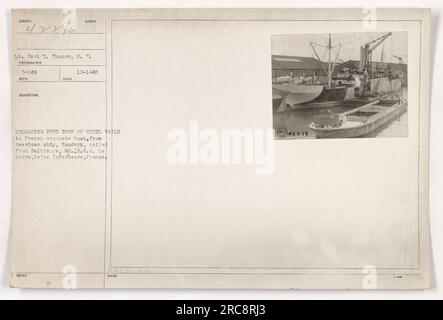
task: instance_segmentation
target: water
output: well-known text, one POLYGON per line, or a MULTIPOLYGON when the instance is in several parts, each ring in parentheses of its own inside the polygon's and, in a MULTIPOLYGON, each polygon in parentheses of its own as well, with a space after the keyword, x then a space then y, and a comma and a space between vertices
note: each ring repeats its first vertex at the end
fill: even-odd
MULTIPOLYGON (((280 102, 281 101, 274 101, 273 118, 273 124, 277 134, 277 139, 298 139, 315 138, 313 131, 309 128, 309 124, 313 122, 314 116, 323 113, 329 113, 338 114, 360 106, 356 104, 355 105, 343 104, 339 106, 333 107, 298 110, 288 110, 280 113, 276 111, 280 102), (278 136, 279 133, 282 133, 286 136, 278 136)), ((404 137, 408 135, 408 117, 407 112, 398 118, 375 132, 373 132, 365 137, 404 137)), ((406 88, 403 88, 402 95, 406 95, 406 88)))
POLYGON ((288 137, 281 137, 277 136, 277 139, 300 138, 315 138, 314 132, 309 128, 309 124, 313 122, 314 116, 323 113, 341 113, 352 109, 352 107, 337 106, 337 107, 326 108, 316 109, 294 110, 288 110, 284 112, 278 113, 274 108, 273 117, 273 121, 274 127, 277 133, 282 132, 287 133, 288 137))

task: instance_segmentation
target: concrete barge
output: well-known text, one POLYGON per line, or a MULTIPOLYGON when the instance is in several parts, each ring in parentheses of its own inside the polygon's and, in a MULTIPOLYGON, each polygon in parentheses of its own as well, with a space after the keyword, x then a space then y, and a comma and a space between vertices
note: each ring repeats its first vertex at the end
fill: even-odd
POLYGON ((322 114, 314 116, 314 122, 308 126, 314 133, 317 138, 341 138, 364 137, 396 119, 401 115, 407 111, 407 100, 403 98, 396 98, 393 97, 389 98, 376 100, 362 106, 349 111, 338 114, 322 114))

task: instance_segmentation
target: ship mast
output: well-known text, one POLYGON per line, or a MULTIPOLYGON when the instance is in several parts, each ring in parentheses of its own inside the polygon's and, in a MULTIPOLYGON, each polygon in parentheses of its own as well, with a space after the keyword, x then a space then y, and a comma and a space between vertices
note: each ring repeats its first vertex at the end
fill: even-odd
POLYGON ((332 77, 335 66, 335 65, 332 60, 332 54, 331 56, 332 49, 337 48, 338 48, 336 54, 334 61, 334 62, 337 61, 340 51, 341 47, 341 43, 335 46, 332 46, 331 34, 329 32, 328 37, 328 43, 325 47, 325 45, 321 45, 313 42, 310 42, 310 46, 311 46, 318 60, 328 77, 328 86, 331 87, 332 85, 332 77), (326 71, 326 69, 323 65, 323 63, 318 54, 316 48, 315 50, 315 46, 326 48, 328 51, 328 67, 326 71))
POLYGON ((331 51, 332 47, 331 42, 331 34, 329 33, 328 51, 328 86, 330 87, 332 83, 332 78, 331 61, 331 51))

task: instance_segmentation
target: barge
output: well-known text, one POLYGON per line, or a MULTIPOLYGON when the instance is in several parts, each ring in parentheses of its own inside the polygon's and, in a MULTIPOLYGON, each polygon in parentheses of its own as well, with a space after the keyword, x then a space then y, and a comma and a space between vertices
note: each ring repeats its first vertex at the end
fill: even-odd
POLYGON ((308 126, 314 133, 316 138, 341 138, 364 137, 376 131, 396 119, 401 115, 407 111, 407 100, 403 98, 389 97, 370 102, 362 106, 349 111, 338 114, 321 114, 314 116, 314 121, 308 126))

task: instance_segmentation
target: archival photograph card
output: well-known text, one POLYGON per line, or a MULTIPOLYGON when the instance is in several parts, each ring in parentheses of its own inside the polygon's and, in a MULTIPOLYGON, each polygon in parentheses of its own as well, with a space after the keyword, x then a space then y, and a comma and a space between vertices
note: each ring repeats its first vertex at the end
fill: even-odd
POLYGON ((182 9, 69 9, 17 9, 11 11, 11 69, 13 129, 13 196, 12 201, 11 286, 21 288, 215 288, 264 289, 422 289, 431 287, 428 198, 430 26, 429 9, 182 9))

